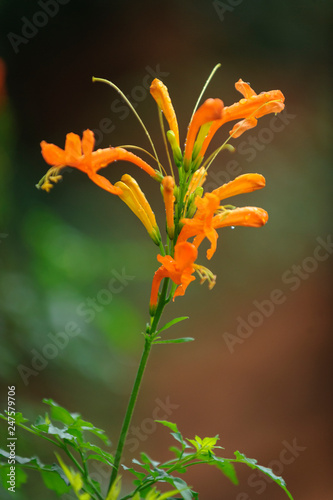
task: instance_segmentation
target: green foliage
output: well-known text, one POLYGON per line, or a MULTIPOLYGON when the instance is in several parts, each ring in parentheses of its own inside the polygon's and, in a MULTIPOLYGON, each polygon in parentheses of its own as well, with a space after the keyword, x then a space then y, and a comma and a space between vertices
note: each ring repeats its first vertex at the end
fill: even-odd
MULTIPOLYGON (((46 399, 42 401, 50 407, 50 415, 46 412, 44 416, 39 416, 34 423, 28 424, 28 420, 20 413, 15 414, 15 425, 50 442, 56 447, 64 452, 76 467, 76 472, 67 467, 60 456, 56 455, 60 465, 55 464, 45 465, 35 456, 28 458, 15 456, 16 464, 16 487, 19 488, 22 483, 26 482, 26 473, 21 469, 32 469, 40 472, 43 481, 47 488, 54 491, 59 495, 66 493, 73 489, 79 500, 103 500, 99 483, 91 479, 89 475, 89 461, 94 460, 100 461, 112 467, 113 461, 112 455, 95 444, 90 442, 88 437, 92 435, 101 440, 104 444, 109 445, 109 440, 103 430, 96 427, 91 423, 82 419, 80 414, 70 412, 50 399, 46 399)), ((4 487, 6 487, 9 454, 5 450, 0 450, 0 455, 4 460, 0 462, 1 470, 1 479, 4 487)), ((0 414, 0 419, 7 420, 6 415, 0 414)))
MULTIPOLYGON (((253 469, 257 469, 265 474, 283 489, 291 500, 292 496, 286 487, 284 480, 280 477, 275 475, 271 469, 258 465, 256 460, 248 458, 239 452, 235 452, 235 458, 224 458, 216 456, 215 449, 224 449, 217 445, 218 440, 218 436, 202 438, 196 435, 194 439, 188 439, 183 437, 175 423, 163 420, 157 422, 170 429, 171 434, 178 444, 178 447, 171 447, 170 450, 174 453, 175 458, 163 463, 156 462, 150 458, 145 454, 141 453, 141 462, 133 459, 133 463, 141 467, 147 473, 139 472, 132 468, 125 468, 137 478, 134 482, 137 486, 135 494, 140 493, 144 498, 148 498, 145 494, 156 482, 168 482, 178 489, 181 496, 184 500, 198 499, 198 494, 191 489, 184 480, 173 475, 173 473, 181 474, 186 472, 189 467, 194 465, 201 464, 212 465, 217 468, 234 484, 239 484, 233 463, 243 463, 253 469), (181 446, 179 449, 179 442, 181 446)), ((122 500, 133 498, 133 493, 122 498, 122 500)))
MULTIPOLYGON (((242 463, 265 474, 285 492, 290 500, 293 499, 282 478, 275 475, 271 469, 258 465, 256 460, 248 458, 237 450, 233 458, 216 457, 216 450, 224 449, 218 444, 219 436, 201 438, 197 436, 190 439, 183 436, 175 423, 164 420, 156 421, 168 428, 177 445, 169 448, 175 457, 162 463, 151 458, 143 451, 140 455, 140 460, 134 458, 133 467, 121 466, 133 476, 134 490, 121 497, 121 480, 119 475, 107 494, 103 495, 100 485, 89 476, 89 465, 91 460, 96 460, 108 465, 111 473, 113 462, 112 455, 87 439, 91 434, 106 444, 110 443, 103 430, 82 419, 78 413, 71 413, 50 399, 45 399, 44 403, 50 407, 50 415, 39 416, 33 424, 28 425, 28 421, 20 412, 15 415, 16 425, 50 442, 63 452, 71 462, 71 468, 67 465, 62 457, 56 452, 58 463, 45 465, 35 456, 27 458, 16 456, 16 488, 27 481, 27 477, 23 469, 30 469, 39 471, 46 487, 60 496, 73 490, 78 500, 153 500, 165 500, 177 497, 186 500, 198 500, 198 494, 179 475, 184 474, 193 465, 204 464, 216 467, 234 484, 238 484, 234 463, 242 463), (160 493, 156 488, 157 483, 169 483, 173 489, 165 493, 160 493)), ((9 452, 0 449, 0 475, 2 483, 6 488, 7 475, 9 468, 8 462, 9 452)), ((0 418, 7 420, 5 415, 0 414, 0 418)))

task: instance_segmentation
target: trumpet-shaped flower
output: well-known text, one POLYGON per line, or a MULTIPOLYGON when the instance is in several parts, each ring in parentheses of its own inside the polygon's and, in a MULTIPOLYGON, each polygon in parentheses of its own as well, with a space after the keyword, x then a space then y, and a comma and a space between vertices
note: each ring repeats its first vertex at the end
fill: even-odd
POLYGON ((47 191, 53 187, 51 181, 56 182, 62 177, 58 175, 60 170, 66 166, 74 167, 87 174, 92 181, 102 188, 111 193, 118 195, 122 192, 120 188, 113 185, 104 177, 96 173, 101 169, 105 167, 109 164, 118 160, 128 161, 135 164, 146 172, 155 179, 159 180, 159 173, 139 157, 123 148, 118 147, 114 148, 110 147, 93 151, 95 140, 92 130, 84 130, 82 141, 78 135, 73 133, 67 134, 64 150, 55 145, 42 141, 41 144, 42 154, 45 161, 52 166, 52 167, 40 182, 38 186, 47 191))
POLYGON ((211 193, 206 193, 203 198, 197 197, 195 201, 197 210, 193 218, 185 218, 181 221, 184 225, 179 235, 178 241, 185 241, 194 236, 193 244, 198 247, 205 237, 210 241, 211 245, 207 252, 207 258, 211 259, 216 250, 218 234, 216 229, 220 227, 241 225, 246 226, 259 227, 267 222, 268 216, 264 210, 253 207, 238 208, 233 210, 226 209, 220 206, 220 200, 239 194, 250 192, 265 186, 265 180, 263 176, 259 174, 244 174, 227 183, 216 189, 211 193))
MULTIPOLYGON (((223 149, 235 149, 230 145, 225 143, 213 153, 201 167, 203 157, 216 131, 226 122, 237 121, 229 133, 231 137, 236 138, 249 129, 256 126, 259 118, 270 113, 280 113, 284 108, 284 97, 280 89, 258 94, 241 79, 234 85, 244 98, 230 106, 224 106, 223 100, 209 98, 194 111, 188 127, 183 153, 180 146, 178 123, 167 87, 155 77, 150 87, 150 93, 158 105, 161 130, 165 135, 162 112, 169 126, 164 142, 170 167, 170 176, 159 160, 155 147, 146 127, 129 101, 127 102, 141 124, 150 142, 159 171, 153 169, 149 164, 123 147, 110 147, 94 151, 95 138, 92 131, 84 130, 82 138, 73 133, 67 134, 64 150, 50 143, 41 142, 42 156, 51 167, 37 186, 47 191, 61 179, 60 171, 66 166, 74 167, 88 175, 90 179, 105 190, 120 197, 140 220, 153 240, 160 248, 162 254, 157 257, 161 265, 155 273, 152 284, 150 303, 151 316, 155 316, 152 325, 156 326, 165 303, 172 297, 183 295, 191 282, 196 279, 192 273, 197 272, 202 282, 207 280, 210 288, 214 286, 216 277, 210 270, 196 263, 199 246, 206 237, 211 244, 207 252, 207 258, 211 259, 217 248, 218 229, 229 226, 260 227, 268 221, 268 215, 265 210, 255 207, 245 207, 237 208, 231 205, 221 205, 222 200, 239 194, 252 192, 265 186, 265 178, 259 174, 245 174, 204 194, 203 186, 211 160, 223 149), (144 194, 135 180, 126 173, 115 185, 97 172, 116 160, 124 160, 135 164, 160 183, 166 215, 167 242, 164 246, 153 211, 144 194), (159 300, 160 285, 163 279, 170 279, 175 284, 169 291, 170 295, 167 299, 168 287, 163 287, 159 300), (178 185, 172 165, 168 142, 171 148, 179 176, 178 185)), ((117 90, 126 102, 126 96, 111 82, 97 78, 93 81, 104 81, 117 90)), ((0 58, 0 91, 1 87, 1 62, 0 58)))
POLYGON ((157 258, 162 265, 155 273, 152 285, 150 301, 150 310, 153 315, 158 301, 158 293, 161 281, 165 278, 169 278, 178 286, 173 297, 184 295, 187 287, 195 278, 192 274, 193 274, 195 270, 194 263, 197 258, 197 248, 192 244, 188 242, 183 242, 175 244, 174 257, 168 255, 164 256, 158 255, 157 258))
POLYGON ((214 99, 210 98, 205 101, 195 113, 191 121, 189 126, 185 144, 185 150, 184 161, 186 165, 191 160, 194 144, 198 133, 200 128, 206 124, 212 122, 217 121, 222 118, 223 114, 223 102, 219 99, 214 99))
POLYGON ((233 128, 229 133, 233 138, 237 138, 245 131, 256 126, 258 118, 270 113, 280 113, 284 108, 284 96, 280 90, 274 90, 267 92, 262 92, 257 95, 250 85, 241 79, 234 86, 244 97, 238 102, 230 106, 224 107, 222 118, 213 122, 205 139, 204 139, 200 153, 200 156, 203 157, 216 131, 224 124, 231 121, 241 119, 241 121, 235 124, 233 128))
POLYGON ((150 87, 150 92, 153 97, 157 103, 159 107, 163 112, 171 130, 174 134, 177 145, 179 146, 179 133, 178 124, 176 116, 167 88, 159 79, 155 78, 152 83, 150 87))
POLYGON ((161 238, 160 232, 156 220, 155 216, 143 192, 137 182, 130 175, 126 174, 122 176, 121 180, 114 185, 122 191, 119 196, 140 220, 146 228, 148 233, 154 242, 159 245, 161 238))

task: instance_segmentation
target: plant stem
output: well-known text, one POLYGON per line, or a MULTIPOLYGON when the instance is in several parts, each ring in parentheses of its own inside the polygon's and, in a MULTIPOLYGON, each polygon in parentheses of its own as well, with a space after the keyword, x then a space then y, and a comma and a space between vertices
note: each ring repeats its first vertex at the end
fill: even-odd
POLYGON ((117 476, 124 446, 131 421, 135 405, 138 395, 142 379, 152 345, 153 335, 156 331, 158 323, 164 308, 167 302, 166 298, 169 282, 169 278, 165 278, 164 283, 156 311, 150 330, 150 334, 145 336, 145 343, 144 348, 134 384, 127 408, 122 427, 118 443, 109 485, 108 492, 109 492, 117 476))
POLYGON ((138 370, 133 388, 128 405, 122 427, 117 449, 109 486, 109 491, 112 486, 116 478, 118 471, 121 459, 123 449, 128 431, 137 398, 143 375, 148 358, 151 347, 151 340, 146 337, 144 349, 138 370))

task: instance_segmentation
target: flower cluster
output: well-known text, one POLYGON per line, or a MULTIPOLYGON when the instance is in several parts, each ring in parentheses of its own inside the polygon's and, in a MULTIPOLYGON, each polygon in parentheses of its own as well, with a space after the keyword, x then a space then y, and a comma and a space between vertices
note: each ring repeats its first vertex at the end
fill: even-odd
POLYGON ((238 208, 232 205, 221 205, 222 201, 238 194, 251 192, 265 187, 265 180, 262 175, 253 173, 242 175, 210 192, 204 193, 203 187, 209 166, 218 153, 223 149, 233 149, 228 143, 229 139, 239 137, 247 130, 256 126, 259 118, 267 114, 281 112, 284 108, 284 95, 278 90, 256 94, 249 84, 240 79, 234 86, 244 96, 241 100, 228 107, 219 99, 207 99, 199 108, 194 111, 188 128, 184 151, 181 150, 177 118, 166 86, 160 80, 156 79, 151 83, 150 92, 157 104, 160 117, 160 121, 170 165, 170 176, 159 161, 154 149, 157 168, 155 169, 139 157, 126 149, 119 147, 111 147, 94 151, 94 133, 89 130, 84 131, 82 139, 74 133, 67 134, 64 150, 43 141, 41 145, 43 158, 51 167, 37 186, 48 192, 62 177, 60 173, 65 166, 74 167, 87 174, 92 181, 105 190, 120 197, 142 222, 151 238, 159 247, 161 253, 156 257, 161 265, 154 275, 150 300, 150 311, 152 318, 158 308, 160 284, 165 279, 170 279, 173 283, 168 300, 184 294, 189 284, 195 279, 194 272, 198 274, 202 282, 207 280, 211 289, 214 285, 216 278, 209 269, 196 263, 200 244, 206 237, 211 244, 207 252, 207 259, 211 259, 216 250, 218 236, 217 229, 229 226, 241 226, 260 227, 268 221, 268 215, 265 210, 255 207, 244 207, 238 208), (160 184, 166 213, 166 244, 162 242, 161 233, 152 210, 144 194, 137 183, 130 175, 126 174, 115 185, 98 173, 103 168, 119 159, 133 163, 143 170, 160 184), (204 155, 214 135, 223 124, 237 120, 237 122, 229 132, 229 138, 204 162, 204 155), (169 152, 171 152, 179 175, 175 176, 169 152), (163 116, 168 124, 169 130, 164 134, 163 116))

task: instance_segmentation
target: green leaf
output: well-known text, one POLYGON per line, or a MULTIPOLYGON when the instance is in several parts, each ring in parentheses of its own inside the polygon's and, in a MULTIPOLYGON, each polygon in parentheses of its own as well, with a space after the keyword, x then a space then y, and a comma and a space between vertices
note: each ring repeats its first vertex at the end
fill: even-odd
POLYGON ((73 440, 73 436, 67 432, 67 428, 63 429, 56 427, 51 423, 49 424, 45 423, 41 423, 36 425, 32 425, 31 428, 47 434, 54 435, 58 436, 61 439, 67 439, 71 441, 73 440))
POLYGON ((155 420, 155 422, 159 423, 167 427, 173 431, 174 433, 178 433, 179 432, 178 428, 176 424, 165 420, 155 420))
POLYGON ((139 472, 132 468, 127 467, 126 465, 122 464, 122 468, 130 472, 138 479, 139 479, 139 484, 141 484, 143 480, 146 476, 146 474, 142 472, 139 472))
POLYGON ((15 422, 17 425, 22 424, 29 421, 27 418, 23 417, 23 416, 21 412, 17 412, 16 414, 15 412, 15 422))
POLYGON ((191 337, 187 337, 183 338, 173 339, 168 340, 164 340, 162 341, 156 340, 151 343, 155 344, 170 344, 183 343, 188 342, 196 340, 195 339, 191 337))
POLYGON ((46 487, 51 490, 55 491, 58 495, 61 495, 70 491, 72 489, 56 471, 50 471, 42 470, 41 473, 42 478, 46 487))
POLYGON ((165 324, 162 328, 157 331, 155 335, 157 335, 161 333, 163 331, 169 328, 175 324, 176 324, 184 320, 189 319, 189 317, 185 316, 184 317, 180 317, 176 318, 165 324))
POLYGON ((236 450, 235 454, 237 462, 244 463, 252 469, 256 469, 260 471, 266 475, 282 488, 286 493, 291 500, 294 500, 291 494, 286 487, 286 484, 282 477, 275 475, 271 469, 257 464, 257 460, 248 458, 243 454, 236 450))
POLYGON ((209 455, 213 456, 214 454, 213 450, 217 448, 223 448, 219 446, 216 446, 216 442, 220 439, 218 435, 214 437, 213 438, 209 437, 202 439, 198 436, 195 436, 195 439, 187 439, 195 448, 200 454, 205 455, 209 454, 209 455))
POLYGON ((221 458, 222 457, 213 456, 212 458, 213 460, 208 463, 215 466, 234 484, 237 485, 238 481, 235 469, 232 463, 227 459, 221 458))
POLYGON ((142 452, 141 452, 140 456, 142 461, 147 464, 149 464, 153 466, 155 468, 156 466, 157 468, 160 463, 160 462, 155 461, 150 458, 146 453, 142 452))
POLYGON ((81 444, 79 448, 89 450, 95 453, 88 455, 88 459, 94 460, 98 460, 107 464, 108 465, 112 466, 114 461, 114 459, 113 455, 103 450, 99 447, 91 443, 87 442, 81 444))
MULTIPOLYGON (((16 463, 22 465, 28 465, 32 466, 37 469, 44 469, 45 467, 49 467, 51 466, 46 466, 42 463, 40 461, 38 457, 34 456, 29 458, 21 457, 17 455, 16 454, 15 459, 16 463)), ((9 456, 8 452, 2 449, 0 449, 0 456, 2 456, 8 460, 9 456)))
MULTIPOLYGON (((15 467, 15 488, 19 489, 21 485, 22 484, 26 483, 27 479, 27 474, 19 467, 15 467)), ((9 474, 10 469, 10 465, 5 465, 0 468, 0 474, 1 482, 4 488, 4 489, 8 490, 8 486, 9 488, 11 484, 6 482, 9 480, 9 476, 6 474, 9 474)))
POLYGON ((184 500, 193 500, 192 490, 191 489, 183 479, 169 475, 168 476, 165 480, 166 481, 173 485, 173 486, 179 490, 179 492, 184 500))
POLYGON ((43 399, 43 403, 48 404, 51 408, 51 414, 52 418, 65 424, 65 425, 69 425, 75 422, 75 418, 79 416, 78 414, 72 414, 67 410, 59 405, 51 399, 43 399))
MULTIPOLYGON (((90 422, 83 420, 79 413, 71 413, 67 410, 59 405, 51 399, 44 399, 43 402, 51 407, 51 416, 56 420, 61 422, 66 425, 61 431, 66 432, 70 435, 61 438, 63 439, 68 439, 73 442, 73 437, 77 439, 81 444, 85 442, 83 434, 84 430, 90 432, 98 437, 106 444, 111 444, 103 429, 97 428, 90 422)), ((46 423, 51 424, 51 422, 46 415, 44 423, 41 416, 40 419, 35 427, 46 423)), ((47 432, 42 426, 40 430, 47 432)))

